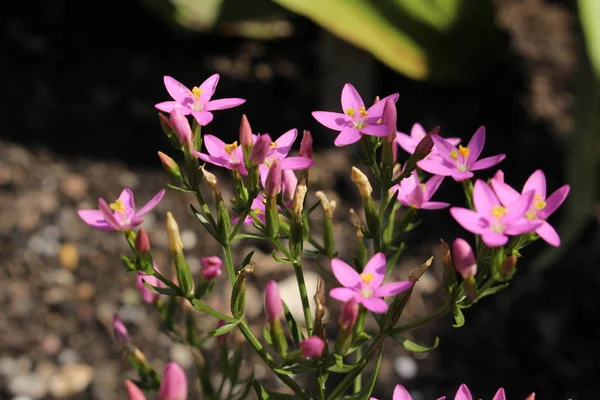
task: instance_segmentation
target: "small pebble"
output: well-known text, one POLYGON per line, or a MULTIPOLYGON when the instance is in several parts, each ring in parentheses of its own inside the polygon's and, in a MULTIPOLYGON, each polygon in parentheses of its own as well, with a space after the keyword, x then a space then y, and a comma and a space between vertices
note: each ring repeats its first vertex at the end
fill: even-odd
POLYGON ((60 186, 63 193, 73 200, 81 200, 86 197, 88 186, 88 181, 82 176, 73 174, 69 174, 61 181, 60 186))
POLYGON ((57 354, 61 347, 62 343, 60 337, 56 335, 51 334, 44 337, 41 342, 41 347, 44 352, 49 355, 57 354))
POLYGON ((394 360, 393 365, 395 372, 402 378, 407 379, 411 379, 416 376, 418 371, 418 367, 416 361, 412 357, 408 356, 400 356, 394 360))
POLYGON ((77 248, 74 244, 70 243, 63 243, 59 251, 59 259, 61 266, 69 270, 74 270, 77 268, 79 261, 79 253, 77 248))
POLYGON ((45 380, 35 374, 26 374, 24 375, 19 375, 13 378, 9 383, 8 387, 11 392, 16 395, 28 396, 33 399, 40 399, 46 396, 47 392, 47 386, 45 380))
POLYGON ((61 368, 58 373, 54 375, 50 382, 49 388, 51 395, 58 398, 62 398, 74 395, 83 391, 92 381, 94 374, 94 370, 90 366, 82 364, 73 364, 61 368))
POLYGON ((197 236, 195 232, 191 230, 187 229, 186 229, 181 232, 181 238, 184 245, 184 248, 188 249, 192 249, 196 246, 197 242, 197 236))
POLYGON ((84 300, 88 300, 92 298, 94 296, 95 292, 95 288, 92 283, 88 282, 83 282, 77 286, 77 291, 79 299, 84 300))
POLYGON ((180 344, 176 344, 171 347, 170 353, 170 358, 174 361, 178 363, 181 367, 185 369, 191 367, 193 364, 193 358, 191 353, 187 347, 180 344))
POLYGON ((80 356, 75 350, 68 348, 60 352, 60 353, 57 358, 58 362, 62 365, 66 365, 75 364, 80 361, 80 356))

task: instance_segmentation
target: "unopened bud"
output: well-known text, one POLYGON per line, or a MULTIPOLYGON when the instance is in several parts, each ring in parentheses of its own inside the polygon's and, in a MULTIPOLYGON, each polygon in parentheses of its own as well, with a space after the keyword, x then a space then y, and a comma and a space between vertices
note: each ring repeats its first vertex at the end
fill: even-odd
POLYGON ((171 212, 167 212, 166 217, 166 225, 168 237, 169 246, 171 253, 181 253, 184 247, 180 236, 179 227, 173 216, 171 212))
POLYGON ((251 166, 257 166, 263 164, 269 152, 272 141, 271 137, 267 134, 261 134, 258 138, 254 144, 250 153, 249 160, 251 166))
POLYGON ((477 271, 477 267, 475 255, 470 245, 462 238, 458 238, 453 242, 452 253, 452 259, 454 263, 454 266, 459 273, 465 280, 474 277, 477 271))
POLYGON ((358 315, 359 309, 359 305, 355 298, 352 298, 343 304, 340 315, 339 320, 340 327, 344 330, 349 330, 353 328, 356 322, 358 315))
POLYGON ((189 148, 192 146, 193 138, 193 134, 190 125, 189 121, 185 115, 182 112, 179 107, 174 107, 170 114, 170 123, 178 137, 183 147, 189 148))
POLYGON ((206 183, 209 187, 213 193, 216 202, 217 201, 221 201, 222 197, 218 183, 217 176, 212 173, 208 171, 203 167, 202 166, 201 170, 203 178, 206 183))
POLYGON ((179 181, 183 181, 183 177, 180 171, 180 169, 176 162, 170 157, 164 153, 159 151, 158 154, 160 160, 164 170, 170 175, 174 178, 179 181))
POLYGON ((159 391, 159 400, 187 400, 188 390, 187 378, 185 372, 180 365, 174 362, 170 362, 166 367, 163 373, 161 385, 159 391))
POLYGON ((356 167, 352 167, 351 180, 355 183, 359 190, 360 194, 363 199, 370 198, 372 193, 372 188, 366 175, 356 167))
POLYGON ((252 130, 248 120, 245 114, 243 114, 241 119, 239 133, 239 138, 241 146, 246 150, 252 148, 253 144, 254 144, 253 139, 252 130))
POLYGON ((389 134, 383 138, 388 142, 392 142, 396 139, 396 135, 397 129, 396 130, 397 120, 397 112, 395 103, 392 100, 388 99, 385 104, 382 119, 382 123, 389 128, 389 134))
POLYGON ((325 314, 326 297, 324 283, 320 278, 317 282, 317 289, 315 293, 314 298, 316 306, 315 315, 315 319, 318 320, 323 318, 325 314))
POLYGON ((307 192, 307 188, 305 184, 301 184, 296 186, 295 194, 294 195, 292 204, 292 208, 293 212, 297 215, 301 214, 303 210, 304 200, 307 192))
POLYGON ((282 180, 282 172, 281 167, 278 160, 276 158, 271 165, 266 179, 265 186, 265 193, 267 197, 273 198, 277 196, 281 192, 282 180))
POLYGON ((525 400, 535 400, 535 393, 531 393, 525 400))
POLYGON ((514 275, 517 261, 517 257, 515 255, 511 254, 512 255, 507 256, 505 260, 502 262, 501 269, 501 277, 504 279, 509 279, 514 275))
POLYGON ((201 258, 200 262, 202 267, 200 274, 201 274, 202 279, 207 280, 212 280, 214 279, 222 274, 222 267, 223 263, 221 259, 217 256, 210 256, 201 258))
POLYGON ((268 321, 275 321, 281 319, 284 313, 280 292, 277 283, 272 280, 267 283, 265 290, 265 300, 264 298, 265 313, 268 321))
POLYGON ((123 345, 129 343, 130 339, 128 331, 125 325, 118 315, 114 313, 113 320, 113 332, 116 340, 119 344, 123 345))
POLYGON ((148 235, 143 227, 140 227, 137 233, 136 239, 135 242, 135 248, 138 253, 146 253, 151 250, 150 249, 150 241, 148 235))
POLYGON ((415 162, 420 160, 424 158, 431 153, 432 149, 434 145, 432 137, 434 135, 438 135, 439 133, 440 127, 438 126, 433 129, 426 135, 420 141, 417 145, 413 154, 415 158, 415 162))
POLYGON ((313 139, 311 134, 309 130, 304 130, 303 132, 303 136, 301 141, 299 153, 299 157, 302 157, 312 159, 313 157, 313 139))
POLYGON ((146 400, 145 396, 139 387, 134 384, 131 380, 127 379, 126 381, 125 379, 125 384, 128 395, 128 400, 146 400))
POLYGON ((245 311, 246 297, 246 281, 248 276, 254 272, 255 264, 251 263, 242 268, 238 273, 235 282, 233 286, 231 298, 231 305, 230 309, 234 317, 239 319, 243 316, 245 311))
POLYGON ((312 336, 307 339, 303 340, 298 343, 303 358, 315 358, 319 357, 323 353, 325 346, 324 341, 320 338, 316 336, 312 336))
POLYGON ((441 240, 440 248, 442 255, 442 263, 444 267, 443 276, 444 290, 447 297, 449 298, 454 291, 457 283, 456 274, 449 245, 443 240, 441 240))
POLYGON ((331 219, 333 218, 333 214, 335 210, 337 205, 335 200, 331 201, 330 201, 325 193, 321 191, 319 191, 314 194, 320 199, 320 200, 325 213, 328 218, 331 219))

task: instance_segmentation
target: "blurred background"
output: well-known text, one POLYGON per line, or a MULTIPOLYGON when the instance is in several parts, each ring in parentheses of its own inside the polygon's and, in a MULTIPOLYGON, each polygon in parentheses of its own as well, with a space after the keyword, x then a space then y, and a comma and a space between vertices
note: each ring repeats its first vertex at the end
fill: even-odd
MULTIPOLYGON (((536 168, 545 170, 550 192, 567 182, 572 186, 568 201, 552 220, 564 242, 559 250, 539 242, 524 251, 512 287, 466 311, 466 326, 453 330, 449 317, 414 335, 415 340, 429 344, 437 334, 441 344, 435 352, 418 358, 398 350, 383 366, 377 396, 388 399, 397 382, 414 391, 416 400, 452 395, 461 382, 467 383, 477 397, 488 398, 502 385, 511 399, 523 399, 534 390, 540 399, 597 399, 600 348, 596 324, 600 315, 600 232, 598 228, 597 181, 598 136, 600 132, 600 1, 588 0, 150 0, 111 2, 9 2, 1 16, 3 35, 1 65, 4 78, 0 141, 0 399, 123 399, 122 380, 130 370, 109 332, 113 312, 119 311, 138 343, 158 366, 169 358, 192 365, 184 347, 172 346, 159 331, 151 309, 141 303, 132 276, 123 272, 118 255, 126 249, 122 237, 92 230, 78 219, 76 209, 94 207, 98 197, 115 198, 123 187, 133 187, 141 205, 167 182, 155 153, 159 150, 174 154, 159 127, 154 104, 169 99, 161 78, 168 74, 192 88, 214 73, 222 75, 214 98, 241 97, 248 100, 242 107, 215 113, 215 119, 204 131, 232 141, 237 137, 240 116, 247 113, 254 131, 277 136, 292 128, 312 130, 316 145, 315 185, 347 203, 339 210, 340 237, 352 237, 346 208, 358 205, 355 190, 348 178, 350 165, 357 161, 351 148, 333 148, 335 134, 317 123, 309 113, 315 110, 339 110, 342 84, 352 82, 366 100, 398 92, 398 130, 408 133, 413 123, 420 122, 427 130, 439 125, 443 136, 469 138, 481 124, 487 127, 486 155, 506 153, 509 157, 500 165, 509 183, 518 188, 536 168)), ((146 219, 158 263, 169 264, 163 213, 170 209, 180 219, 189 256, 220 254, 189 217, 188 199, 170 192, 153 217, 146 219)), ((436 251, 440 237, 448 241, 463 233, 446 212, 424 213, 424 226, 413 234, 404 264, 411 268, 436 251)), ((439 265, 413 306, 415 316, 436 308, 441 300, 436 290, 439 265)), ((456 184, 445 182, 437 198, 460 204, 462 192, 456 184)), ((267 255, 257 281, 286 277, 267 255)), ((262 326, 259 288, 254 290, 256 327, 262 326)))

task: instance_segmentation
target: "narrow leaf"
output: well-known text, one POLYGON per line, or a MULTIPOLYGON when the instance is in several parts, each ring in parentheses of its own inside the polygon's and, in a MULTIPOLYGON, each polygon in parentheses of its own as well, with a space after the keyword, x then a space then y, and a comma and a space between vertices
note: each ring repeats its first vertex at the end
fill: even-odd
POLYGON ((399 334, 395 334, 390 336, 393 339, 404 347, 408 351, 415 353, 426 353, 431 351, 438 347, 439 343, 439 338, 436 336, 434 343, 431 347, 422 346, 407 339, 403 336, 399 334))

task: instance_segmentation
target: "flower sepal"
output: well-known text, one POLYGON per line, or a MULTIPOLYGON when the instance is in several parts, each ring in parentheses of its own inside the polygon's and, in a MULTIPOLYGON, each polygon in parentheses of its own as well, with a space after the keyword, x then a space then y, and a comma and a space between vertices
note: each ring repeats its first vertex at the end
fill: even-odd
POLYGON ((170 144, 175 148, 181 151, 182 147, 180 140, 171 123, 168 117, 161 113, 158 113, 159 121, 161 128, 168 139, 170 144))

